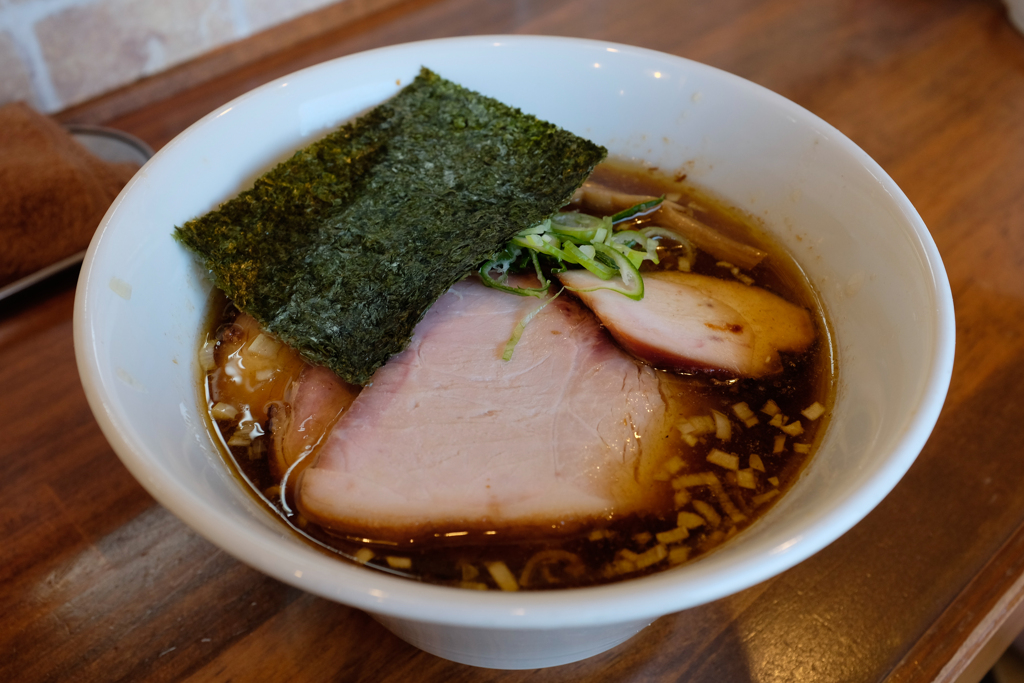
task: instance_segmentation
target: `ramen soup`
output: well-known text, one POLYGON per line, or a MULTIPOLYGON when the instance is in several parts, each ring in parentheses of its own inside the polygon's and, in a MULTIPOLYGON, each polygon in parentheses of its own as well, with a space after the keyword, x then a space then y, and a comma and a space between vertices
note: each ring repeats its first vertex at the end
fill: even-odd
POLYGON ((213 320, 200 356, 211 423, 235 472, 262 504, 308 542, 341 559, 420 581, 474 589, 531 590, 595 585, 637 577, 692 561, 720 546, 762 516, 795 481, 821 437, 833 396, 833 356, 823 310, 795 263, 743 215, 676 179, 618 164, 603 164, 567 208, 607 216, 639 196, 664 196, 673 216, 660 209, 617 223, 617 233, 697 221, 696 247, 656 238, 658 261, 641 264, 646 295, 636 302, 610 290, 592 290, 587 270, 555 273, 545 301, 484 287, 475 275, 458 283, 427 312, 407 349, 380 368, 366 387, 349 386, 328 370, 309 365, 221 296, 211 306, 213 320))

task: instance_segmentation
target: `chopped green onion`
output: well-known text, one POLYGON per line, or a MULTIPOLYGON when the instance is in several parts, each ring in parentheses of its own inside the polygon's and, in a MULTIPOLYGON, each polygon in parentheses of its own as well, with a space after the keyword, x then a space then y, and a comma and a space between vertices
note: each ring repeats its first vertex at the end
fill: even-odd
POLYGON ((597 252, 604 256, 609 258, 618 266, 621 285, 612 282, 596 287, 585 289, 578 289, 566 286, 566 289, 585 292, 606 289, 617 292, 635 300, 643 299, 644 287, 642 277, 630 259, 616 250, 603 244, 594 245, 597 252))
POLYGON ((532 311, 520 321, 516 325, 511 336, 506 345, 501 359, 508 362, 512 357, 515 347, 518 343, 524 331, 526 326, 536 315, 564 291, 563 287, 559 292, 532 311))
POLYGON ((600 229, 605 228, 609 233, 611 225, 610 221, 577 212, 565 212, 554 215, 550 220, 550 231, 556 234, 566 236, 582 242, 588 242, 594 240, 600 229))
MULTIPOLYGON (((516 234, 507 244, 506 248, 480 267, 479 274, 485 285, 522 296, 543 297, 548 285, 538 259, 539 253, 552 258, 557 262, 548 266, 554 272, 564 272, 570 264, 580 265, 607 283, 593 289, 610 289, 637 300, 643 298, 644 287, 639 268, 645 260, 659 263, 657 249, 663 239, 678 243, 685 253, 680 259, 680 268, 689 269, 696 257, 696 251, 690 241, 674 231, 659 227, 614 232, 613 223, 656 210, 665 198, 661 197, 640 203, 613 216, 600 218, 577 212, 561 212, 516 234), (517 272, 526 267, 523 249, 527 250, 542 287, 514 287, 507 283, 509 270, 517 272), (495 279, 490 273, 496 269, 502 275, 495 279), (610 282, 618 274, 620 283, 610 282)), ((518 340, 519 330, 508 343, 507 356, 518 340)))
POLYGON ((637 268, 630 259, 616 250, 602 244, 594 245, 598 252, 613 259, 619 270, 619 275, 624 288, 615 290, 635 300, 639 300, 643 298, 644 291, 643 280, 637 268))
POLYGON ((624 230, 614 234, 609 241, 609 246, 616 249, 626 256, 638 270, 644 260, 650 260, 655 264, 659 263, 656 251, 656 244, 651 244, 647 237, 639 232, 630 230, 624 230), (639 246, 641 250, 632 249, 631 245, 639 246))
POLYGON ((548 242, 535 235, 524 236, 519 236, 513 237, 510 243, 519 247, 523 247, 528 249, 535 253, 539 252, 553 257, 559 259, 568 260, 566 252, 559 248, 557 241, 548 242))
POLYGON ((535 250, 530 253, 541 286, 534 288, 515 287, 507 284, 507 270, 508 262, 501 262, 497 260, 491 260, 482 265, 479 271, 479 275, 483 284, 489 287, 521 296, 531 296, 542 298, 548 291, 550 284, 543 274, 535 250), (489 275, 491 270, 500 270, 502 275, 500 280, 496 280, 489 275))
POLYGON ((625 230, 616 232, 612 236, 612 242, 622 244, 626 244, 630 242, 637 243, 642 249, 647 249, 648 238, 640 232, 632 230, 625 230))
POLYGON ((697 254, 694 246, 690 240, 676 232, 672 230, 658 226, 643 228, 640 232, 649 239, 647 246, 648 253, 656 253, 656 248, 659 243, 653 238, 658 238, 670 240, 677 243, 684 249, 685 256, 681 257, 688 265, 688 269, 692 267, 696 259, 697 254))
POLYGON ((540 283, 540 287, 536 289, 542 289, 546 292, 550 286, 550 282, 546 278, 541 268, 537 252, 531 250, 530 256, 535 269, 535 273, 540 283))
POLYGON ((659 207, 666 197, 663 195, 660 197, 642 202, 621 211, 611 216, 611 222, 616 223, 650 212, 659 207))
POLYGON ((526 288, 515 287, 504 284, 500 281, 495 279, 490 276, 489 271, 492 270, 495 262, 490 261, 482 265, 478 273, 483 284, 489 287, 521 296, 529 296, 542 297, 546 289, 526 288))
POLYGON ((605 225, 606 221, 604 218, 600 218, 587 214, 574 211, 569 212, 561 212, 554 215, 549 219, 552 230, 557 231, 561 229, 582 228, 595 230, 605 225))
MULTIPOLYGON (((615 269, 596 260, 596 259, 582 251, 582 247, 578 247, 570 241, 564 244, 565 252, 572 256, 575 262, 587 269, 602 280, 609 280, 616 274, 615 269)), ((589 246, 593 249, 594 245, 583 245, 589 246)), ((593 253, 596 255, 596 248, 593 253)))
POLYGON ((550 231, 551 227, 551 219, 547 219, 535 225, 525 229, 516 234, 519 236, 525 236, 533 234, 541 234, 550 231))
POLYGON ((639 269, 644 260, 649 259, 649 254, 645 252, 642 252, 630 249, 623 254, 629 259, 629 261, 633 264, 634 268, 639 269))

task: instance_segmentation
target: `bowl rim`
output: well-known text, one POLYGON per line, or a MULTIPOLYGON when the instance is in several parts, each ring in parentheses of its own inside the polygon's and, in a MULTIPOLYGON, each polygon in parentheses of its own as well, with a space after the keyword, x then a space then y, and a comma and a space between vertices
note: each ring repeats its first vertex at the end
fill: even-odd
MULTIPOLYGON (((680 582, 672 570, 608 585, 565 590, 507 593, 493 591, 481 592, 424 584, 353 566, 311 550, 322 562, 296 564, 295 554, 234 523, 210 525, 211 508, 196 495, 154 478, 133 433, 118 423, 109 398, 90 326, 89 291, 105 285, 94 277, 95 257, 109 223, 136 182, 130 182, 107 212, 87 252, 75 298, 73 331, 77 364, 89 404, 104 435, 130 472, 156 500, 199 534, 244 563, 279 580, 316 595, 368 611, 422 622, 491 628, 555 628, 587 626, 653 618, 715 600, 757 584, 801 562, 835 540, 862 519, 891 491, 921 451, 941 411, 952 373, 955 327, 952 294, 939 252, 925 224, 904 193, 875 161, 839 131, 806 109, 759 85, 724 71, 685 58, 635 46, 589 39, 520 35, 480 35, 402 43, 348 55, 299 70, 257 87, 210 112, 171 141, 164 150, 178 145, 200 127, 261 92, 280 87, 282 83, 341 62, 385 57, 410 50, 443 49, 471 51, 500 47, 534 50, 561 48, 610 51, 651 59, 666 60, 742 87, 799 120, 812 122, 875 177, 902 213, 931 274, 930 293, 934 306, 934 349, 920 400, 889 458, 853 496, 807 525, 796 539, 754 566, 736 567, 713 578, 680 582)), ((162 149, 147 165, 160 163, 162 149)))

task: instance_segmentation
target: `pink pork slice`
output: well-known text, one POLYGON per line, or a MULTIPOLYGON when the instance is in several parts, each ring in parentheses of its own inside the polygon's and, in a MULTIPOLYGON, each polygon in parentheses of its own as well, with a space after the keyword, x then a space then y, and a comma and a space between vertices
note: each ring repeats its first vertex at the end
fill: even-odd
POLYGON ((278 476, 282 477, 288 468, 311 453, 324 437, 337 418, 354 400, 358 387, 346 383, 330 370, 321 366, 304 365, 298 375, 289 386, 284 398, 285 409, 281 412, 275 411, 272 422, 271 461, 278 476))
POLYGON ((762 377, 783 370, 779 352, 803 352, 815 341, 815 326, 808 311, 762 288, 698 274, 671 271, 644 273, 644 298, 636 302, 608 289, 596 289, 605 283, 586 270, 570 270, 558 276, 563 284, 576 290, 576 294, 595 314, 620 344, 640 359, 666 370, 712 370, 745 377, 762 377))
POLYGON ((516 296, 485 287, 474 279, 457 283, 435 303, 417 327, 409 347, 381 368, 336 425, 299 481, 298 506, 304 516, 335 531, 368 534, 381 539, 404 539, 425 531, 560 525, 650 507, 645 490, 656 449, 640 447, 663 427, 664 405, 655 371, 630 359, 613 344, 588 311, 565 295, 550 302, 529 322, 509 362, 500 358, 516 324, 542 303, 537 298, 516 296))

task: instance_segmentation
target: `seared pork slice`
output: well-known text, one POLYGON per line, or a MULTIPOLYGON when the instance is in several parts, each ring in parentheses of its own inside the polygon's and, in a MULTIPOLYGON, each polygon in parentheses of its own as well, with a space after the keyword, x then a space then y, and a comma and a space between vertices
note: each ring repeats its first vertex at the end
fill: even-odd
POLYGON ((256 320, 245 314, 240 314, 231 325, 221 329, 219 351, 221 363, 214 373, 211 384, 212 396, 219 402, 230 406, 243 417, 239 429, 244 422, 249 424, 241 431, 252 434, 252 424, 269 424, 269 464, 274 475, 280 479, 290 467, 312 451, 343 410, 349 406, 360 388, 347 384, 328 369, 307 364, 296 351, 262 331, 256 320))
MULTIPOLYGON (((271 463, 277 476, 282 478, 288 469, 311 453, 324 437, 343 411, 350 406, 359 391, 359 387, 344 382, 332 371, 323 367, 306 364, 288 386, 282 403, 275 405, 271 413, 271 463)), ((293 472, 288 484, 293 486, 297 472, 293 472)))
MULTIPOLYGON (((732 262, 742 268, 751 269, 767 257, 767 252, 737 241, 708 226, 691 216, 677 203, 665 199, 650 216, 656 224, 669 228, 690 239, 696 246, 720 259, 732 262)), ((588 181, 574 193, 570 204, 603 215, 610 215, 656 198, 652 196, 628 194, 588 181)))
POLYGON ((600 516, 629 512, 645 505, 644 479, 656 450, 648 443, 661 428, 664 406, 655 372, 621 353, 581 304, 565 295, 550 302, 527 326, 509 362, 500 358, 515 325, 542 302, 490 289, 471 279, 457 283, 435 303, 417 327, 410 346, 383 366, 337 423, 299 482, 297 504, 303 515, 331 529, 398 541, 425 531, 568 524, 600 516))
POLYGON ((815 339, 815 327, 808 311, 758 287, 697 274, 669 271, 644 274, 644 298, 637 302, 609 290, 584 291, 603 285, 602 281, 586 270, 571 270, 557 276, 563 284, 574 289, 581 300, 591 309, 620 344, 640 359, 662 369, 675 370, 715 370, 746 377, 759 377, 779 372, 782 368, 779 352, 799 352, 808 349, 815 339))

